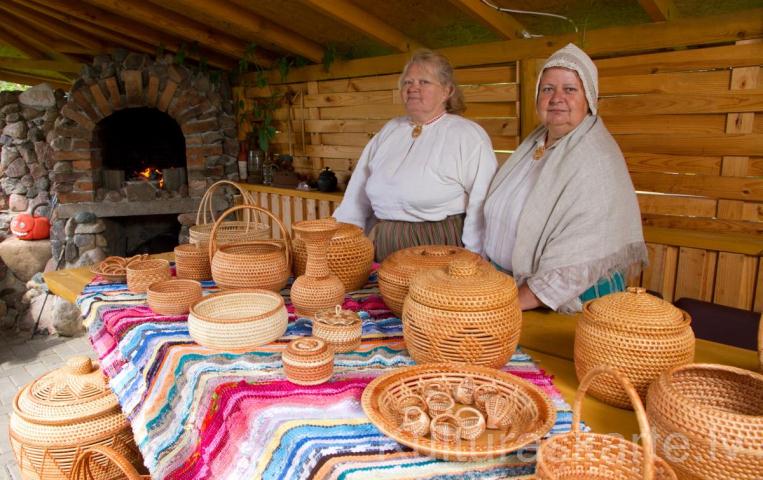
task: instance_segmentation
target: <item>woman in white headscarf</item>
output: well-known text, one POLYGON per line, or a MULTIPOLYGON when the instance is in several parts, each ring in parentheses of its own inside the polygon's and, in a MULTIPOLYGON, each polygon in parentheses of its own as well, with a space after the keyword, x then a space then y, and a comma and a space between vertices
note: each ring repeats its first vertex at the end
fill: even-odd
POLYGON ((542 124, 525 139, 498 172, 492 182, 484 208, 486 221, 485 252, 494 264, 513 275, 519 286, 520 304, 523 310, 544 306, 563 312, 581 311, 583 301, 623 289, 625 272, 633 264, 646 264, 647 258, 636 195, 621 151, 597 114, 598 71, 590 57, 572 43, 552 55, 544 65, 536 85, 536 109, 542 124))

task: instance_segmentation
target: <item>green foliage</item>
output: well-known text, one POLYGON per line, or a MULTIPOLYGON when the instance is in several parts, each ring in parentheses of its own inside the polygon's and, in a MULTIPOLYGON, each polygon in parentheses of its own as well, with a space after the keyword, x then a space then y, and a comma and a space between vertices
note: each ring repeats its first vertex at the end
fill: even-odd
POLYGON ((324 55, 322 61, 324 71, 328 72, 331 66, 336 59, 337 54, 337 50, 335 44, 330 44, 325 48, 324 55))
POLYGON ((186 56, 186 44, 182 43, 175 55, 174 60, 176 64, 181 65, 184 63, 186 56))
POLYGON ((10 82, 0 80, 0 91, 23 91, 27 90, 31 86, 10 82))

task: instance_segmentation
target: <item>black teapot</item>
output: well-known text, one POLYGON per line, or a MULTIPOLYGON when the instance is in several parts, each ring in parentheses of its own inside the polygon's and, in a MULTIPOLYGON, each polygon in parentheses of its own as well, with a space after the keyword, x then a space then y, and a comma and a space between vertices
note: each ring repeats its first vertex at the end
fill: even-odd
POLYGON ((325 167, 323 171, 320 174, 317 180, 318 190, 322 192, 334 192, 337 187, 337 178, 334 172, 329 167, 325 167))

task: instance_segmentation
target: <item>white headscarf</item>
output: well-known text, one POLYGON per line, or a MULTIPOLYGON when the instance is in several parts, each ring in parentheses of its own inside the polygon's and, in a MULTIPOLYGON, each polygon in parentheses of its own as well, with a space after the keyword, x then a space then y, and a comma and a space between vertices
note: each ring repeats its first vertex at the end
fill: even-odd
POLYGON ((591 58, 582 50, 571 43, 550 56, 544 65, 538 78, 536 84, 536 104, 537 100, 538 90, 542 74, 546 69, 554 67, 562 67, 575 71, 581 79, 588 104, 592 114, 597 115, 598 81, 598 70, 591 58))

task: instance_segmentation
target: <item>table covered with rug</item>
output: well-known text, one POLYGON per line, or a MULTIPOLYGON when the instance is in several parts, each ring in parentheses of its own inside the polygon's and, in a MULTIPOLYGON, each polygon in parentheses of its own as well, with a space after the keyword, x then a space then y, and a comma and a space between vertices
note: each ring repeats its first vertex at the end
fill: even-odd
MULTIPOLYGON (((368 421, 359 402, 365 386, 377 376, 414 363, 405 350, 401 321, 388 310, 379 295, 374 273, 365 288, 346 295, 343 308, 359 312, 363 325, 362 345, 353 352, 336 354, 333 379, 319 386, 298 386, 285 380, 280 354, 291 339, 311 334, 311 320, 297 317, 288 301, 288 288, 282 292, 287 301, 289 324, 284 337, 255 351, 239 354, 217 352, 195 344, 189 335, 185 316, 164 316, 153 313, 146 304, 145 294, 131 294, 124 284, 106 283, 97 276, 77 299, 89 329, 89 337, 124 412, 131 424, 137 445, 153 478, 183 479, 308 478, 521 478, 533 475, 535 445, 503 457, 476 462, 449 462, 421 456, 387 437, 368 421)), ((541 370, 528 355, 518 350, 503 369, 540 387, 552 401, 558 415, 550 435, 568 431, 572 413, 548 374, 541 370)), ((203 282, 205 293, 216 290, 212 282, 203 282)))

